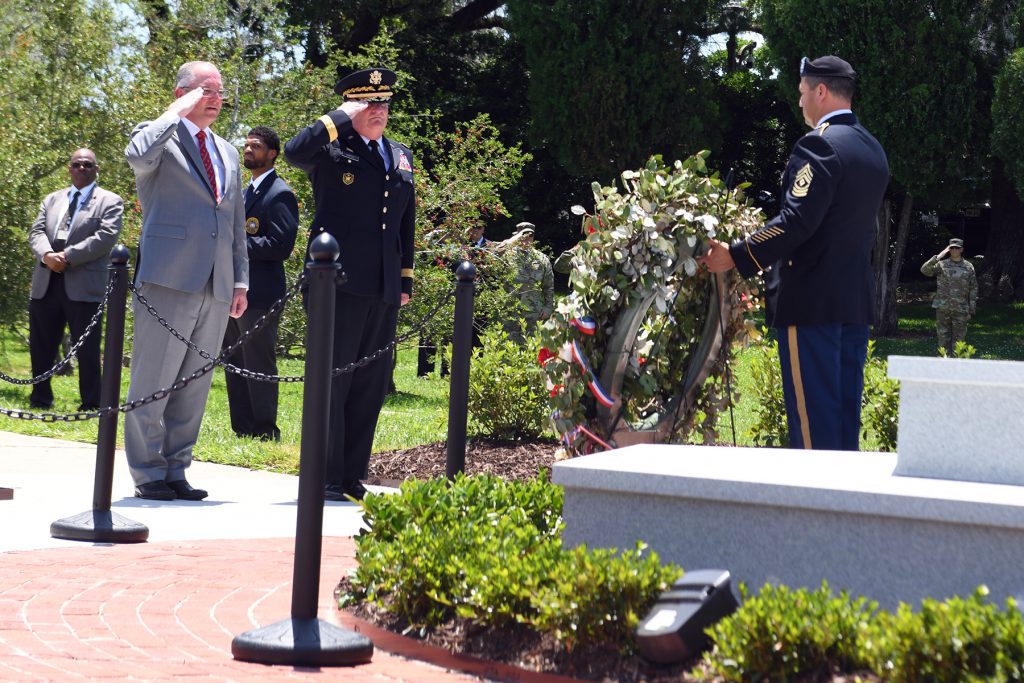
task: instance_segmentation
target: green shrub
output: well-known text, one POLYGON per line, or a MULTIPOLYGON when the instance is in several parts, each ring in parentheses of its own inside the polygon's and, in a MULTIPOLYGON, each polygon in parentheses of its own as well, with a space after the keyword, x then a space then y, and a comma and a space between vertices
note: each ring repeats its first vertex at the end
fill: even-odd
POLYGON ((868 623, 877 605, 863 598, 852 599, 844 592, 835 597, 824 581, 818 590, 811 592, 766 584, 756 597, 749 597, 745 586, 741 586, 742 606, 737 612, 707 630, 715 645, 713 650, 704 656, 705 665, 726 681, 785 681, 829 671, 833 666, 846 671, 860 669, 866 663, 862 653, 868 623))
MULTIPOLYGON (((964 341, 957 341, 954 347, 952 357, 957 358, 973 358, 977 353, 976 347, 964 341)), ((948 355, 945 348, 939 347, 938 352, 940 357, 948 357, 948 355)))
POLYGON ((754 406, 755 421, 751 429, 751 438, 755 446, 779 447, 784 448, 789 447, 789 441, 783 392, 781 370, 778 358, 778 345, 776 340, 771 337, 767 328, 762 328, 761 338, 750 346, 752 355, 750 363, 752 391, 755 397, 754 406))
POLYGON ((468 408, 475 431, 495 438, 511 439, 541 436, 548 423, 546 377, 537 360, 538 348, 534 338, 528 338, 526 344, 520 344, 511 339, 505 331, 496 325, 487 329, 481 339, 482 347, 475 352, 471 366, 468 408))
POLYGON ((958 683, 964 681, 1024 681, 1024 621, 1014 601, 1008 601, 1006 611, 1000 611, 995 605, 985 602, 988 590, 980 586, 968 599, 955 597, 943 602, 927 599, 922 602, 920 611, 914 612, 907 604, 901 604, 895 614, 880 613, 872 630, 877 647, 873 668, 895 683, 958 683))
POLYGON ((864 436, 874 435, 879 451, 895 451, 897 443, 899 396, 899 382, 887 376, 887 360, 875 357, 875 343, 872 339, 868 345, 867 359, 865 365, 861 423, 864 436))
POLYGON ((726 681, 787 681, 819 678, 831 672, 871 671, 886 681, 897 683, 957 683, 965 681, 1024 681, 1024 618, 1013 599, 1007 600, 1005 611, 985 601, 988 591, 982 585, 967 599, 957 597, 941 602, 926 598, 917 612, 902 603, 894 613, 878 610, 876 604, 863 598, 851 599, 845 592, 834 597, 824 582, 818 591, 793 590, 783 586, 765 585, 756 597, 750 598, 742 585, 743 604, 737 612, 707 630, 715 647, 704 655, 705 668, 726 681))
POLYGON ((643 554, 643 546, 621 554, 577 548, 568 551, 561 546, 562 489, 549 483, 543 475, 530 482, 508 482, 493 476, 459 477, 450 485, 446 480, 406 481, 397 495, 369 496, 362 502, 366 527, 356 538, 358 566, 341 601, 343 605, 369 600, 415 625, 433 626, 458 617, 486 627, 516 622, 555 636, 568 649, 587 644, 628 650, 633 646, 632 633, 641 616, 681 572, 677 566, 662 567, 653 553, 643 554))

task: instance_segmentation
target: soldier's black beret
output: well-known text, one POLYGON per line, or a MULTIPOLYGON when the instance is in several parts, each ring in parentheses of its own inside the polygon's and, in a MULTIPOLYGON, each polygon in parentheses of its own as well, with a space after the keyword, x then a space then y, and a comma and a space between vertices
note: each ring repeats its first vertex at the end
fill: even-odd
POLYGON ((394 96, 393 87, 396 81, 396 73, 381 66, 352 72, 341 79, 334 87, 335 93, 342 96, 346 100, 351 100, 377 102, 387 102, 394 96))
POLYGON ((838 77, 856 79, 856 73, 848 62, 836 56, 829 55, 810 60, 805 57, 801 60, 800 71, 800 76, 838 77))

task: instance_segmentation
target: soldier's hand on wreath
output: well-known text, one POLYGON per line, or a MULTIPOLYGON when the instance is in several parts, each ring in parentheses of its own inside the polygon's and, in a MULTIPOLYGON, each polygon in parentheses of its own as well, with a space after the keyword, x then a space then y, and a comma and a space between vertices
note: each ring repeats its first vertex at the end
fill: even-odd
POLYGON ((712 273, 718 273, 727 271, 735 267, 735 263, 726 244, 713 239, 708 239, 708 251, 699 260, 699 264, 705 267, 712 273))

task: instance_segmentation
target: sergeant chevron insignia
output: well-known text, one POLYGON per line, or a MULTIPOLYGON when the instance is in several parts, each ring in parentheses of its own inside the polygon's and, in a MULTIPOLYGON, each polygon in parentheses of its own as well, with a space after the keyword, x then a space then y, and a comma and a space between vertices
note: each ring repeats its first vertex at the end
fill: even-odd
POLYGON ((792 196, 798 198, 802 198, 806 196, 809 190, 813 177, 813 171, 809 163, 806 163, 797 173, 792 186, 791 191, 792 196))

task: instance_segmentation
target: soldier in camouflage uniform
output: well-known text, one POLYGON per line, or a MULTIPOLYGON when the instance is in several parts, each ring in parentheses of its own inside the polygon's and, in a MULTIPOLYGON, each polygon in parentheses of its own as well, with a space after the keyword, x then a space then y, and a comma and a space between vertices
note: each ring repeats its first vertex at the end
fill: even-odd
MULTIPOLYGON (((522 313, 527 334, 532 332, 540 321, 549 317, 553 311, 554 300, 553 289, 553 271, 549 258, 533 246, 534 225, 523 221, 517 225, 518 230, 506 243, 511 249, 510 260, 515 270, 514 282, 515 292, 518 296, 523 309, 522 313)), ((510 337, 523 342, 518 319, 505 324, 510 337)))
POLYGON ((962 257, 963 251, 963 240, 954 237, 942 252, 926 261, 921 268, 922 273, 930 277, 937 276, 937 288, 933 303, 936 312, 938 343, 951 356, 956 343, 965 339, 968 320, 975 314, 978 289, 973 265, 962 257), (950 257, 948 260, 940 260, 948 253, 950 257))

